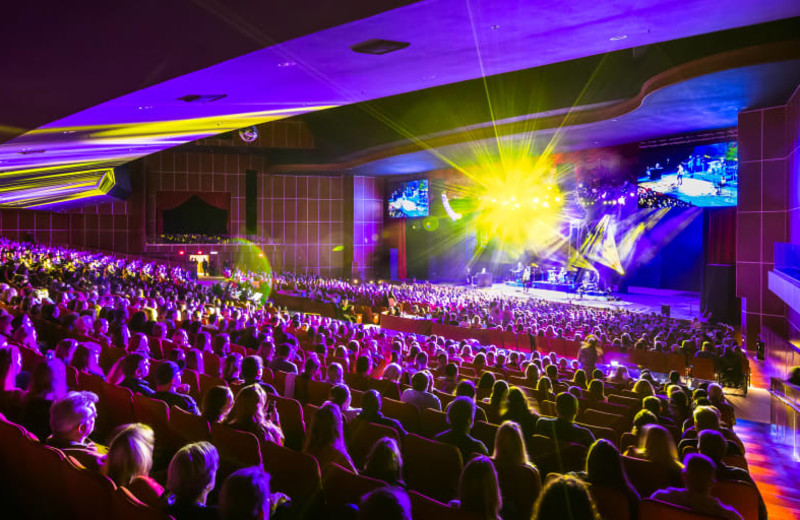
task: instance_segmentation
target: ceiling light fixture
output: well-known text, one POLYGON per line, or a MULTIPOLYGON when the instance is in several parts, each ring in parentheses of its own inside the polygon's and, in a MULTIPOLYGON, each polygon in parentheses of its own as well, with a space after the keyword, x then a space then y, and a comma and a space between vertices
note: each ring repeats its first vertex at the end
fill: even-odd
POLYGON ((193 94, 191 95, 187 95, 177 98, 178 100, 183 101, 188 103, 191 102, 210 103, 225 98, 228 94, 204 95, 193 94))
POLYGON ((404 42, 379 39, 370 39, 351 46, 350 49, 357 53, 377 55, 381 55, 397 51, 411 46, 409 42, 404 42))
POLYGON ((610 38, 610 41, 618 41, 623 40, 627 38, 627 35, 618 35, 610 38))

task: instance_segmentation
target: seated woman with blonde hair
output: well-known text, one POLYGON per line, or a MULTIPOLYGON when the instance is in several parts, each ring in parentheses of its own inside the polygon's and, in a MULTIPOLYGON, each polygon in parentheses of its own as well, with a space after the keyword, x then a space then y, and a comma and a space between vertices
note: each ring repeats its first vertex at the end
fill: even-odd
POLYGON ((457 507, 463 511, 470 513, 483 520, 500 520, 500 512, 503 506, 503 502, 499 486, 497 474, 492 460, 485 456, 478 456, 469 461, 463 468, 458 485, 458 499, 451 502, 451 506, 457 507))
POLYGON ((227 424, 235 429, 252 433, 261 441, 267 441, 282 445, 284 441, 284 435, 280 425, 280 421, 274 400, 268 401, 267 394, 258 384, 247 386, 241 389, 236 396, 227 424))
POLYGON ((153 464, 154 432, 148 425, 138 423, 119 426, 112 434, 108 449, 106 468, 108 476, 119 487, 125 487, 140 501, 153 507, 159 507, 159 499, 165 489, 149 476, 153 464))
POLYGON ((651 461, 667 472, 672 485, 679 486, 681 482, 681 473, 684 467, 679 460, 677 448, 670 432, 662 426, 655 424, 648 424, 643 427, 640 437, 640 443, 638 447, 629 449, 625 454, 633 457, 651 461))

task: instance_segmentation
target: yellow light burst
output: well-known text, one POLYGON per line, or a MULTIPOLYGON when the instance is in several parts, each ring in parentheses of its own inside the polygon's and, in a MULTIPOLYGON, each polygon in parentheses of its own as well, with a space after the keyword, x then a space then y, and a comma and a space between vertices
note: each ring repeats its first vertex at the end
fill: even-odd
POLYGON ((469 176, 478 184, 478 204, 476 222, 478 232, 498 241, 503 249, 511 253, 520 253, 525 250, 542 251, 549 249, 555 243, 564 239, 560 231, 562 227, 564 198, 559 186, 555 168, 550 156, 523 157, 475 167, 469 172, 469 176))

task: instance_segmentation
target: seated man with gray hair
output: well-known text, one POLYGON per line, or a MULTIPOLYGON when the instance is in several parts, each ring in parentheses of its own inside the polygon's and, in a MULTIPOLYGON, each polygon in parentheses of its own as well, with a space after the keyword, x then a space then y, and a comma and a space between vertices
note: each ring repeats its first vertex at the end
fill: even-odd
POLYGON ((53 433, 46 440, 47 445, 59 449, 88 469, 98 471, 105 465, 105 456, 107 452, 107 448, 96 444, 88 439, 94 429, 97 415, 96 404, 99 398, 96 394, 86 391, 71 392, 51 405, 50 410, 50 427, 53 433))

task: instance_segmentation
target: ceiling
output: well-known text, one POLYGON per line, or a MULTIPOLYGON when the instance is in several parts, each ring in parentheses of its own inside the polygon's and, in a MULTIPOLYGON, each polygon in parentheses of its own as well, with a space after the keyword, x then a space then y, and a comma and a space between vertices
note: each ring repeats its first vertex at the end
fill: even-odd
MULTIPOLYGON (((447 85, 473 83, 484 89, 477 116, 459 118, 459 113, 429 130, 447 133, 500 118, 485 117, 486 107, 498 108, 509 91, 488 89, 493 79, 518 71, 560 67, 562 96, 531 96, 527 104, 508 106, 502 115, 512 118, 577 106, 582 110, 634 97, 648 78, 669 68, 675 56, 651 50, 659 43, 683 39, 800 16, 800 4, 792 0, 739 0, 732 4, 709 0, 649 0, 629 1, 547 0, 532 2, 505 0, 426 0, 418 2, 387 0, 325 2, 304 0, 288 3, 188 1, 160 2, 156 0, 105 2, 90 0, 76 7, 54 2, 10 6, 0 24, 0 44, 14 52, 0 54, 0 140, 0 173, 23 170, 34 181, 43 168, 112 167, 167 148, 233 129, 306 113, 311 130, 320 134, 322 160, 345 160, 368 149, 431 132, 409 132, 402 117, 381 107, 394 99, 401 114, 406 106, 418 118, 436 120, 421 106, 402 104, 402 98, 420 92, 442 97, 452 93, 447 85), (409 42, 408 48, 381 56, 354 53, 349 47, 372 37, 409 42), (631 78, 612 74, 612 86, 593 86, 598 70, 616 60, 624 61, 631 78), (385 137, 373 140, 346 142, 325 138, 350 132, 385 137), (187 95, 225 96, 212 102, 178 100, 187 95), (578 63, 582 75, 574 76, 572 65, 578 63), (486 92, 496 95, 491 106, 486 100, 486 92)), ((797 26, 796 19, 767 31, 756 31, 733 42, 709 37, 701 54, 710 54, 749 44, 785 40, 797 26)), ((733 79, 766 77, 778 80, 782 89, 794 78, 793 69, 734 73, 733 79)), ((757 80, 745 94, 734 91, 717 105, 744 107, 759 97, 757 80)), ((730 122, 734 112, 714 109, 714 120, 730 122)), ((677 60, 702 59, 702 55, 686 51, 677 60)), ((513 99, 525 99, 525 92, 513 91, 513 99)), ((645 117, 639 109, 625 117, 645 117)), ((652 92, 641 108, 652 106, 652 92)))

